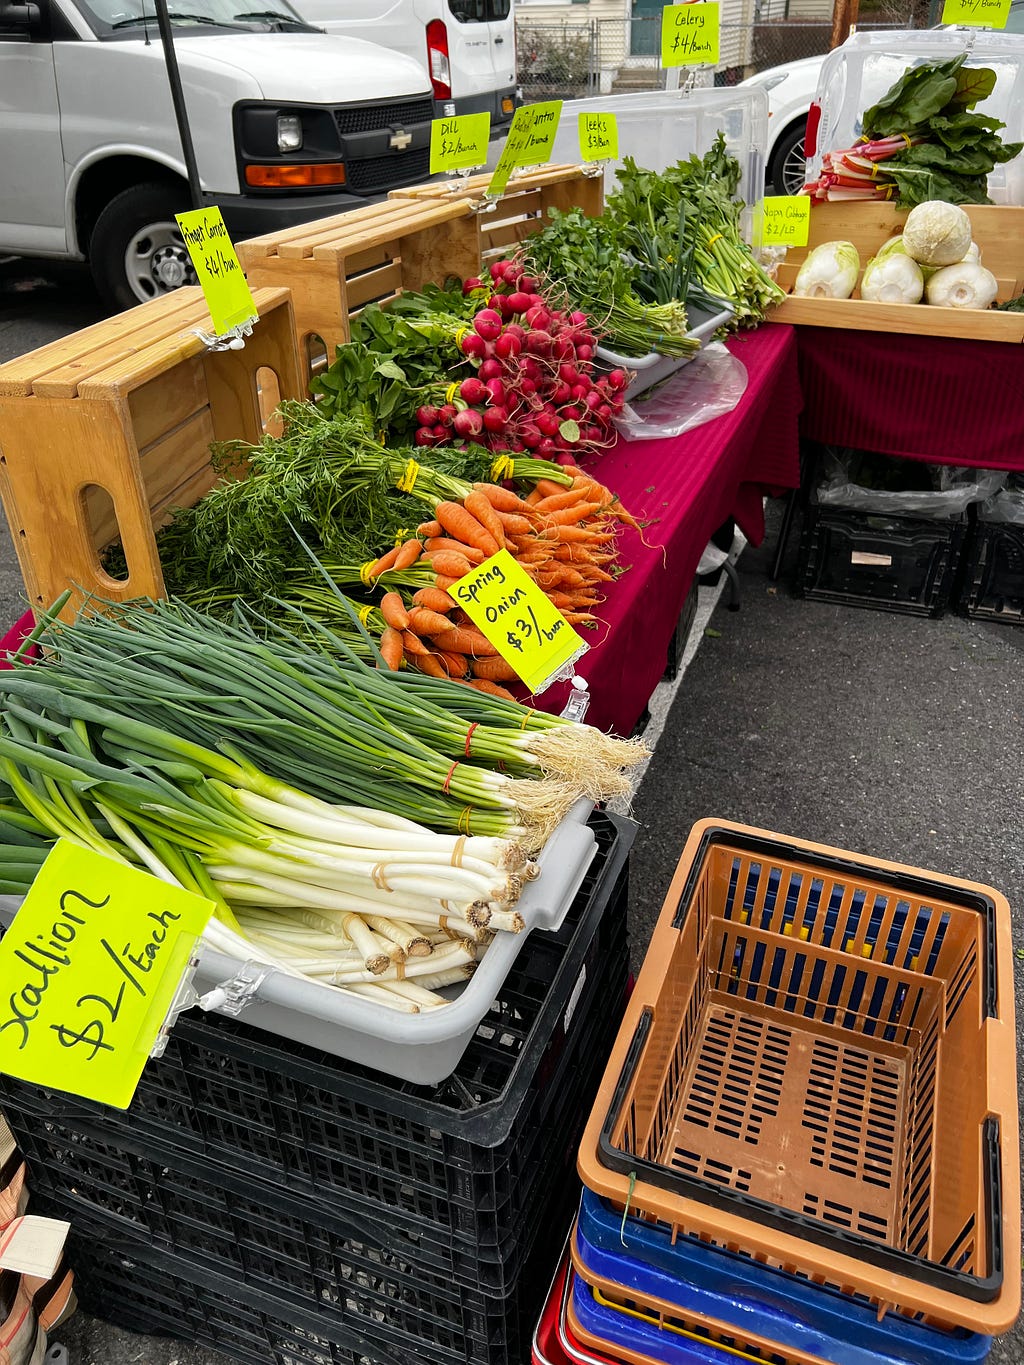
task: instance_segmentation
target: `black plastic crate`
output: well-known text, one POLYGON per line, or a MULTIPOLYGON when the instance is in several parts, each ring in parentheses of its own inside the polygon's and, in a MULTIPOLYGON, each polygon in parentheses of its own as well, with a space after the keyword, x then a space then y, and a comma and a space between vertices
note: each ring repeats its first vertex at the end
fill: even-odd
POLYGON ((979 521, 972 526, 970 538, 965 553, 965 569, 959 601, 960 608, 968 617, 1019 624, 1024 620, 1024 525, 979 521))
POLYGON ((934 520, 888 513, 882 514, 817 504, 812 501, 806 511, 796 573, 795 592, 806 598, 922 616, 941 617, 951 601, 967 529, 965 519, 934 520))
POLYGON ((157 1162, 199 1157, 212 1185, 238 1178, 257 1194, 263 1188, 305 1203, 310 1219, 376 1249, 445 1273, 457 1284, 502 1292, 520 1270, 531 1221, 572 1165, 573 1149, 616 1024, 627 967, 625 917, 632 827, 601 812, 591 817, 598 843, 596 860, 559 934, 532 933, 490 1014, 486 1017, 453 1077, 436 1088, 415 1087, 218 1017, 179 1018, 164 1058, 148 1065, 132 1108, 123 1112, 0 1077, 1 1102, 15 1131, 28 1143, 39 1198, 50 1178, 54 1203, 63 1197, 55 1164, 39 1146, 40 1123, 49 1121, 53 1142, 90 1138, 106 1145, 89 1181, 88 1160, 74 1175, 76 1192, 89 1196, 95 1209, 144 1224, 152 1236, 170 1236, 160 1224, 159 1184, 137 1168, 112 1172, 109 1155, 146 1156, 157 1162))

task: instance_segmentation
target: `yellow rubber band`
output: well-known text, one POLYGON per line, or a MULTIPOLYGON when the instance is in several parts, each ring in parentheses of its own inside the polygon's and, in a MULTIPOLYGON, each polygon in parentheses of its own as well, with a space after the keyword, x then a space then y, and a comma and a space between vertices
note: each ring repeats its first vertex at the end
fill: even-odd
POLYGON ((470 328, 462 325, 457 331, 455 335, 455 344, 460 346, 463 339, 469 334, 470 328))
POLYGON ((445 402, 449 404, 453 401, 459 387, 459 382, 457 381, 450 384, 445 394, 445 402))
POLYGON ((457 828, 460 833, 463 831, 463 820, 465 820, 465 833, 468 837, 470 833, 470 823, 473 806, 466 806, 460 814, 457 824, 457 828))
POLYGON ((530 717, 535 713, 535 709, 531 708, 526 711, 520 728, 525 731, 527 725, 530 717))
POLYGON ((367 587, 371 586, 373 580, 370 571, 377 561, 366 561, 360 568, 359 573, 359 578, 363 585, 367 587))
POLYGON ((373 609, 373 604, 368 604, 361 608, 358 614, 359 620, 362 625, 366 627, 370 613, 373 609))
POLYGON ((507 455, 501 454, 495 459, 490 472, 490 482, 498 484, 507 478, 511 478, 514 474, 515 461, 507 455))
POLYGON ((723 234, 717 232, 710 240, 707 245, 708 249, 713 246, 715 242, 723 237, 723 234))
POLYGON ((412 493, 421 465, 414 459, 410 458, 402 475, 396 483, 396 487, 402 492, 412 493))
POLYGON ((912 140, 909 135, 904 132, 899 135, 902 136, 905 141, 906 145, 908 149, 914 145, 912 140))

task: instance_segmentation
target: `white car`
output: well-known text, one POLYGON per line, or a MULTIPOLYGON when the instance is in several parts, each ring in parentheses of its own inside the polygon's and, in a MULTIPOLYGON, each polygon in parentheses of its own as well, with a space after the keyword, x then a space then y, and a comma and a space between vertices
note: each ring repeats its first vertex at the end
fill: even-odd
MULTIPOLYGON (((826 54, 806 58, 769 68, 741 82, 741 86, 759 86, 767 92, 769 105, 769 130, 765 158, 766 189, 775 194, 794 194, 801 189, 806 179, 806 161, 804 153, 804 137, 808 112, 816 94, 820 69, 826 54)), ((1024 0, 1012 0, 1005 32, 1024 33, 1024 0)))

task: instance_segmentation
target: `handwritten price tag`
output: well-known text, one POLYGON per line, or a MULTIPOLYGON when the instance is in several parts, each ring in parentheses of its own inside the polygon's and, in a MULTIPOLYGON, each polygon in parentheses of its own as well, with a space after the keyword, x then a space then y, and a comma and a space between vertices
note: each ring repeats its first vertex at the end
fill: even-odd
POLYGON ((811 199, 805 195, 788 196, 768 196, 762 199, 759 217, 759 234, 758 245, 769 246, 781 245, 790 246, 806 246, 809 238, 811 199))
POLYGON ((432 120, 431 128, 430 159, 429 167, 431 174, 474 168, 485 164, 488 156, 490 127, 490 114, 485 112, 432 120))
POLYGON ((715 65, 719 62, 720 42, 720 6, 717 0, 705 0, 704 3, 667 4, 662 12, 662 65, 666 67, 685 65, 715 65))
POLYGON ((503 549, 450 586, 449 590, 472 620, 533 693, 540 693, 563 667, 589 648, 508 551, 503 549))
POLYGON ((34 1083, 126 1109, 213 907, 209 901, 105 856, 62 840, 47 857, 0 947, 0 1071, 34 1083))
POLYGON ((1005 29, 1009 17, 1011 0, 945 0, 940 23, 946 25, 980 27, 995 29, 1005 29))
POLYGON ((618 159, 618 137, 616 115, 609 113, 581 113, 578 117, 579 143, 582 161, 609 160, 614 161, 618 159))
POLYGON ((215 333, 220 336, 243 324, 257 320, 258 313, 219 208, 215 207, 175 215, 209 309, 215 333))
POLYGON ((506 142, 487 190, 488 195, 495 196, 503 193, 513 171, 521 167, 542 164, 549 160, 560 120, 563 101, 550 101, 519 108, 515 113, 506 142))

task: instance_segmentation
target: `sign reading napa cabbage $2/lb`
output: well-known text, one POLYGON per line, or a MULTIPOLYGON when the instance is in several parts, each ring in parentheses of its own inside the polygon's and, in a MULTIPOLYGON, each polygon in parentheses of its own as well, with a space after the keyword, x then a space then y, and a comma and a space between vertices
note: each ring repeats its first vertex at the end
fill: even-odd
POLYGON ((506 549, 502 549, 447 589, 470 618, 534 694, 542 692, 562 670, 590 648, 506 549))
POLYGON ((0 1070, 23 1080, 126 1109, 213 908, 210 901, 100 853, 60 839, 46 859, 0 945, 0 1070))

